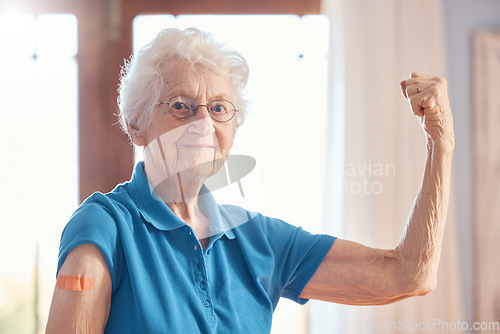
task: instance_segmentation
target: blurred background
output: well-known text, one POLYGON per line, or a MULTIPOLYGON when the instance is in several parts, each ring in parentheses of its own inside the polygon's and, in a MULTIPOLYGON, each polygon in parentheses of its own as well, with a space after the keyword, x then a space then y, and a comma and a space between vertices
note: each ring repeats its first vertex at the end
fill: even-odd
POLYGON ((500 135, 500 80, 500 0, 427 0, 423 1, 357 0, 210 0, 73 0, 0 0, 0 333, 44 333, 55 281, 59 238, 68 219, 79 204, 94 191, 106 192, 130 178, 134 164, 141 159, 141 150, 133 147, 117 125, 117 87, 120 68, 130 54, 151 40, 163 28, 192 26, 212 32, 216 38, 242 53, 249 62, 251 73, 247 93, 251 108, 244 124, 238 131, 232 153, 254 156, 257 168, 240 180, 244 195, 235 183, 214 192, 219 202, 235 204, 282 219, 315 233, 326 233, 382 248, 394 247, 399 240, 422 177, 426 157, 424 136, 400 91, 399 83, 414 70, 446 77, 454 116, 456 145, 453 167, 452 194, 437 289, 431 295, 381 307, 354 307, 313 301, 302 307, 282 298, 275 312, 272 333, 323 333, 428 332, 487 333, 500 331, 500 327, 486 327, 485 323, 500 324, 500 287, 496 244, 500 243, 500 171, 500 135), (430 331, 411 327, 428 321, 438 324, 442 325, 430 331))

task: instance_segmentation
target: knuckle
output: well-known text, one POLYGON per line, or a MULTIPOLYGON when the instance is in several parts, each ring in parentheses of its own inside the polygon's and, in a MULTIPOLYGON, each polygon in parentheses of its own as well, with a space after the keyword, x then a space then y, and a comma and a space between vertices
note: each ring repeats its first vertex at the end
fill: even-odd
POLYGON ((442 77, 436 77, 436 82, 442 85, 445 85, 446 83, 446 79, 445 79, 442 77))
POLYGON ((441 87, 445 89, 446 89, 447 85, 447 80, 445 78, 441 77, 436 77, 434 81, 441 87))
POLYGON ((440 92, 440 88, 436 85, 432 85, 429 89, 431 94, 434 95, 438 95, 440 92))

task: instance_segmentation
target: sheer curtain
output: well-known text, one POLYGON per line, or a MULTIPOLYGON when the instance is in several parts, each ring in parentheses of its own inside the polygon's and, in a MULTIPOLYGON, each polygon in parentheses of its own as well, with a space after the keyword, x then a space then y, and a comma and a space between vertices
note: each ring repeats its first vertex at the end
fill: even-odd
MULTIPOLYGON (((411 113, 406 101, 401 94, 399 83, 413 71, 446 76, 443 14, 441 1, 432 0, 412 1, 388 0, 381 1, 365 0, 323 0, 322 10, 330 19, 330 87, 327 131, 329 135, 327 153, 325 204, 325 232, 374 247, 385 248, 395 247, 400 238, 422 178, 426 156, 424 135, 418 121, 411 113)), ((453 198, 450 206, 440 266, 437 289, 426 297, 418 297, 386 306, 370 307, 359 307, 332 305, 317 303, 313 305, 311 333, 332 333, 411 332, 429 332, 429 326, 421 331, 412 327, 428 324, 447 327, 432 327, 439 331, 454 332, 451 322, 463 319, 453 198)))

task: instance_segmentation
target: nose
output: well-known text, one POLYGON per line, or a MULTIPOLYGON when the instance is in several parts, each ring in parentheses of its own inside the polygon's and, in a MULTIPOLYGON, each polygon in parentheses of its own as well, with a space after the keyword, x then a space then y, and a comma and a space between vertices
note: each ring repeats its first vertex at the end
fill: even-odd
POLYGON ((194 120, 190 124, 188 129, 190 133, 197 134, 201 136, 205 136, 211 134, 215 131, 214 126, 214 122, 211 117, 207 105, 197 105, 195 113, 192 118, 194 120))

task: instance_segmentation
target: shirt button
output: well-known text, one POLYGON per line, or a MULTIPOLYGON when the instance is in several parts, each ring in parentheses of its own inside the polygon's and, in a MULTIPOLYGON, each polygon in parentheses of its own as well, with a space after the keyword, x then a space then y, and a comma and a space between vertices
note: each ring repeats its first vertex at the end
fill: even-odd
POLYGON ((210 308, 210 302, 206 300, 205 299, 202 303, 204 307, 208 308, 209 306, 210 308))
POLYGON ((200 288, 203 290, 205 290, 206 286, 204 282, 201 282, 200 284, 200 288))
POLYGON ((209 255, 211 254, 211 249, 210 249, 209 250, 208 249, 206 253, 208 254, 206 255, 209 255))

